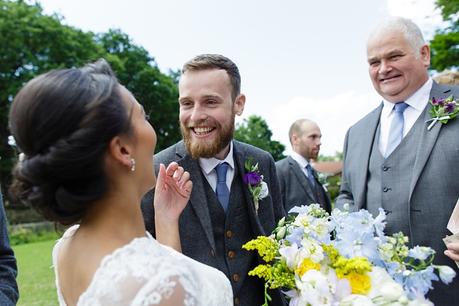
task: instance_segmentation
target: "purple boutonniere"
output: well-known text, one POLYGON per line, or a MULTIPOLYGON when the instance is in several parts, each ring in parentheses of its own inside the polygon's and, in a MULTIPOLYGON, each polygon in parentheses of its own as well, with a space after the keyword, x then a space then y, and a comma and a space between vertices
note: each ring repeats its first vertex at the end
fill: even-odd
POLYGON ((258 168, 258 163, 253 164, 253 158, 248 158, 245 163, 245 168, 247 172, 243 177, 243 181, 248 187, 250 193, 251 193, 256 213, 258 213, 259 204, 259 200, 260 200, 268 196, 269 192, 267 184, 263 180, 263 175, 260 174, 258 168))
POLYGON ((454 99, 452 95, 445 99, 437 99, 433 97, 429 102, 432 106, 430 112, 432 118, 427 121, 428 122, 432 121, 427 129, 430 130, 434 126, 437 121, 442 122, 440 123, 445 124, 451 119, 453 119, 458 116, 459 112, 459 105, 458 101, 454 99))

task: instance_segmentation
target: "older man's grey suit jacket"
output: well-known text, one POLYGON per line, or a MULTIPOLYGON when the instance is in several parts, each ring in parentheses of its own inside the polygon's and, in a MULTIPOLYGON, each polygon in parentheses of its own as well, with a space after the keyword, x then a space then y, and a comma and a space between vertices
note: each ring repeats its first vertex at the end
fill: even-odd
MULTIPOLYGON (((406 187, 409 191, 409 198, 405 206, 390 213, 396 214, 408 209, 409 220, 406 220, 410 233, 403 233, 409 237, 411 245, 422 245, 432 247, 436 252, 435 264, 447 264, 459 272, 454 262, 443 254, 445 246, 442 240, 449 232, 446 228, 450 216, 459 196, 459 119, 455 118, 446 124, 436 123, 431 130, 427 130, 428 122, 422 130, 422 135, 417 142, 417 146, 411 149, 414 155, 414 165, 411 176, 411 180, 406 187)), ((379 123, 382 108, 382 104, 348 130, 345 140, 344 149, 344 166, 340 194, 336 201, 336 206, 340 208, 346 203, 350 204, 351 209, 356 210, 367 207, 366 198, 369 160, 374 141, 378 141, 375 136, 379 123)), ((447 286, 434 282, 434 290, 428 295, 436 305, 455 305, 459 300, 459 277, 455 277, 454 283, 447 286)), ((445 98, 451 95, 459 98, 459 87, 440 85, 434 82, 429 98, 445 98)), ((424 122, 432 118, 429 112, 431 107, 430 102, 422 114, 424 122)))

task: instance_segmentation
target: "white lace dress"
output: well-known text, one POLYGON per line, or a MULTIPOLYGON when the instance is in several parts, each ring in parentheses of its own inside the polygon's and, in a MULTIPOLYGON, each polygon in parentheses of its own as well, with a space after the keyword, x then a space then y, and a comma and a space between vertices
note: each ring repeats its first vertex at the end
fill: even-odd
MULTIPOLYGON (((126 245, 116 250, 111 254, 104 257, 95 273, 87 290, 79 298, 77 306, 129 305, 136 306, 158 305, 173 294, 175 288, 180 288, 184 294, 183 302, 176 306, 207 306, 225 306, 233 305, 232 290, 229 281, 223 273, 213 268, 198 262, 166 246, 162 245, 147 233, 147 237, 137 238, 126 245)), ((59 286, 57 266, 57 259, 62 240, 72 235, 79 226, 75 225, 68 229, 56 244, 53 250, 53 262, 56 278, 56 284, 59 303, 62 306, 66 305, 59 286)))

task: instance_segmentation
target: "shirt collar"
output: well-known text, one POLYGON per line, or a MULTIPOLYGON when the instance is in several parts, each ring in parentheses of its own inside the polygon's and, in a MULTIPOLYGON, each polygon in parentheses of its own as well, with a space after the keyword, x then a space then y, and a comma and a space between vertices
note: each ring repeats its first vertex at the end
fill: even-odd
POLYGON ((300 166, 302 169, 306 167, 309 163, 307 159, 306 159, 302 156, 296 152, 294 151, 292 151, 291 156, 300 166))
POLYGON ((230 148, 229 152, 224 160, 220 160, 214 157, 208 158, 199 158, 199 163, 202 170, 208 175, 212 172, 217 165, 223 162, 227 162, 231 168, 232 169, 234 169, 233 145, 233 144, 232 140, 230 143, 230 148))
MULTIPOLYGON (((418 111, 421 112, 425 107, 428 102, 433 82, 430 77, 423 85, 404 102, 418 111)), ((387 116, 389 116, 395 104, 383 99, 383 113, 387 116)))

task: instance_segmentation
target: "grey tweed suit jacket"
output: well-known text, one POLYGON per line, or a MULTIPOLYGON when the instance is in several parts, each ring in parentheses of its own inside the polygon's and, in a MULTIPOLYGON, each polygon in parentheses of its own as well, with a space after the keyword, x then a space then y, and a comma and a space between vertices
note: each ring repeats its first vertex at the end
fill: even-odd
MULTIPOLYGON (((209 249, 216 250, 216 246, 206 196, 202 173, 198 160, 192 159, 186 150, 184 143, 181 141, 155 155, 155 170, 157 174, 160 162, 167 165, 171 162, 176 162, 189 172, 193 185, 192 193, 188 204, 181 215, 179 225, 183 253, 197 260, 211 265, 212 260, 209 255, 209 249), (183 239, 184 236, 189 237, 194 237, 194 239, 183 239)), ((280 219, 286 215, 282 205, 274 161, 270 154, 258 148, 233 140, 233 150, 235 165, 239 167, 239 173, 245 173, 244 163, 251 156, 259 165, 259 169, 269 189, 269 195, 260 201, 257 214, 248 188, 244 188, 244 196, 248 205, 249 219, 254 238, 260 235, 269 235, 275 227, 280 219)), ((152 206, 153 192, 149 192, 142 201, 142 209, 147 230, 154 235, 154 211, 152 206)), ((285 301, 278 290, 272 293, 273 301, 270 305, 284 305, 285 301)))
MULTIPOLYGON (((427 130, 427 123, 417 147, 413 148, 412 153, 416 155, 411 180, 409 187, 409 199, 405 206, 399 209, 409 209, 409 220, 406 220, 410 229, 411 234, 409 238, 412 245, 423 245, 432 247, 436 252, 435 264, 448 264, 458 273, 459 271, 453 261, 444 255, 445 246, 442 240, 450 232, 445 228, 459 195, 459 119, 450 120, 446 125, 437 122, 431 130, 427 130)), ((344 149, 344 165, 340 193, 336 201, 336 207, 341 208, 348 202, 354 211, 366 207, 366 191, 369 159, 374 141, 378 141, 375 137, 382 108, 382 104, 348 130, 345 140, 344 149)), ((437 305, 451 305, 459 300, 459 276, 447 287, 434 281, 434 290, 429 293, 429 298, 437 305)), ((453 94, 455 98, 459 97, 459 87, 440 85, 434 82, 429 98, 445 98, 453 94)), ((424 122, 431 118, 429 111, 431 107, 430 102, 426 107, 424 122)))
MULTIPOLYGON (((294 206, 308 205, 316 202, 313 191, 304 173, 296 161, 290 156, 277 162, 276 163, 277 174, 279 179, 283 203, 284 207, 287 213, 294 206)), ((323 188, 316 177, 316 184, 319 184, 322 189, 326 203, 325 204, 325 208, 329 213, 331 209, 328 193, 323 188)))

